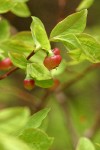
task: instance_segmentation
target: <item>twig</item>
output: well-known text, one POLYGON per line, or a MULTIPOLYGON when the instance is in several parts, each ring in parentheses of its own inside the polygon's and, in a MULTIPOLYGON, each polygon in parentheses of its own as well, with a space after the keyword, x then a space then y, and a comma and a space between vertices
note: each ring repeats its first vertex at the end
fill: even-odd
POLYGON ((68 88, 79 81, 81 79, 86 76, 88 72, 92 71, 92 70, 100 67, 100 63, 95 63, 97 64, 93 64, 88 67, 81 73, 76 76, 76 77, 62 85, 61 87, 59 86, 57 91, 59 92, 68 88))
POLYGON ((36 112, 40 110, 45 107, 47 100, 47 99, 51 93, 51 91, 47 89, 46 90, 46 91, 42 98, 41 97, 41 101, 36 105, 35 106, 36 110, 34 111, 36 112))
POLYGON ((70 118, 72 118, 70 112, 68 104, 68 100, 66 96, 63 92, 61 92, 57 93, 59 92, 55 93, 56 95, 58 103, 59 101, 60 106, 62 109, 64 113, 65 117, 65 124, 66 128, 68 128, 69 132, 70 137, 71 135, 71 139, 70 139, 74 148, 76 147, 77 142, 79 138, 79 137, 76 130, 73 125, 72 119, 70 118))
POLYGON ((88 137, 88 138, 92 139, 98 131, 99 129, 100 131, 100 113, 99 111, 97 115, 94 123, 91 127, 90 129, 89 127, 89 129, 85 131, 84 136, 88 137))
MULTIPOLYGON (((0 76, 0 80, 4 79, 9 76, 14 72, 20 69, 21 68, 15 67, 11 69, 11 70, 0 76)), ((35 54, 34 51, 34 50, 27 56, 27 60, 28 60, 35 54)))
POLYGON ((6 86, 0 86, 0 88, 1 92, 5 92, 5 90, 7 95, 7 93, 11 93, 11 94, 20 98, 25 101, 30 103, 30 104, 34 106, 36 101, 36 98, 29 93, 16 87, 12 86, 6 87, 8 86, 4 87, 6 86))

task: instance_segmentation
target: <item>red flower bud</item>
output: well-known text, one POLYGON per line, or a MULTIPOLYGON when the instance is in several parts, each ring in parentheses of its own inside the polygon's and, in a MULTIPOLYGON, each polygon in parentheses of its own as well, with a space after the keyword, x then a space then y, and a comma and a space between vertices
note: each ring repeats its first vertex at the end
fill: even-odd
POLYGON ((53 51, 54 55, 60 55, 60 50, 57 48, 55 48, 51 51, 53 51))
POLYGON ((32 90, 33 89, 35 85, 35 81, 32 79, 24 79, 24 85, 25 89, 30 90, 32 90))
POLYGON ((43 64, 44 62, 44 66, 50 70, 51 70, 57 67, 57 65, 58 67, 61 62, 62 58, 60 55, 54 55, 56 56, 47 57, 45 58, 43 64))
POLYGON ((6 70, 10 69, 13 65, 10 59, 11 58, 5 58, 4 60, 0 61, 0 70, 6 70))

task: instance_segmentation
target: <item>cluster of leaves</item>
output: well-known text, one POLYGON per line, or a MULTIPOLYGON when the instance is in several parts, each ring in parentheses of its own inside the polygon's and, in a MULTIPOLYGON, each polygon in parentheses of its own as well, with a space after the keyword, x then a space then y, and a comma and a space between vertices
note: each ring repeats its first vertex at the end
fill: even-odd
MULTIPOLYGON (((82 11, 78 12, 75 13, 69 16, 57 24, 51 32, 49 40, 48 38, 44 26, 40 19, 36 17, 32 17, 31 30, 31 32, 29 31, 20 32, 13 36, 10 36, 10 28, 6 20, 2 19, 0 22, 0 26, 2 29, 2 33, 0 36, 0 53, 1 53, 0 57, 2 57, 4 52, 4 55, 9 55, 10 58, 14 65, 24 70, 28 76, 30 76, 35 80, 36 84, 37 85, 44 88, 47 88, 53 85, 53 81, 52 78, 56 73, 56 68, 54 72, 48 70, 45 66, 44 67, 43 61, 45 57, 48 53, 52 53, 51 49, 51 45, 50 42, 59 42, 63 44, 67 50, 67 55, 71 58, 69 64, 76 64, 81 62, 85 60, 88 60, 93 63, 97 63, 100 62, 100 54, 99 52, 100 48, 100 44, 90 35, 81 32, 85 31, 84 30, 86 25, 87 15, 87 11, 88 10, 84 9, 82 11), (36 54, 28 61, 26 58, 33 50, 36 54)), ((61 64, 59 68, 58 66, 58 74, 63 72, 66 66, 61 64), (63 70, 62 68, 63 65, 63 70)), ((64 65, 65 60, 61 61, 64 65)))
POLYGON ((45 124, 44 126, 43 121, 47 115, 49 111, 49 109, 47 108, 43 109, 43 110, 36 113, 32 116, 30 116, 30 112, 28 108, 14 107, 16 108, 10 108, 3 110, 0 111, 0 149, 3 150, 15 150, 13 149, 20 150, 48 150, 51 145, 53 141, 53 138, 49 137, 48 136, 43 130, 44 127, 45 129, 45 124))
POLYGON ((30 16, 30 14, 29 7, 28 9, 26 2, 29 0, 0 0, 0 14, 5 13, 9 11, 10 11, 16 15, 22 17, 26 17, 30 16))
MULTIPOLYGON (((48 136, 45 132, 46 125, 44 121, 50 109, 46 108, 38 112, 31 116, 30 117, 30 112, 28 108, 14 107, 16 108, 10 108, 3 110, 0 111, 0 149, 3 150, 15 150, 13 149, 20 150, 48 150, 50 147, 53 141, 53 138, 49 137, 48 136)), ((87 149, 96 150, 91 142, 91 141, 84 137, 80 139, 78 144, 76 150, 89 150, 87 149)))

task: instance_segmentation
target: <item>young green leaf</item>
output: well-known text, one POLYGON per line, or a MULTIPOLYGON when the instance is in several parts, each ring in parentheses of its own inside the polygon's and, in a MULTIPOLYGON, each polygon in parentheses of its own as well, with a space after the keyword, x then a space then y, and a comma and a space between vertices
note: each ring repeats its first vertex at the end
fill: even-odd
POLYGON ((32 17, 32 21, 30 29, 31 27, 31 29, 33 40, 36 46, 36 50, 37 49, 41 48, 48 51, 51 49, 50 43, 48 39, 47 34, 45 30, 44 26, 40 19, 36 17, 32 17))
POLYGON ((77 64, 87 59, 88 59, 86 55, 82 52, 83 51, 79 49, 75 49, 73 50, 69 52, 68 51, 68 55, 72 58, 73 62, 72 60, 70 63, 75 64, 77 64))
MULTIPOLYGON (((28 145, 21 140, 10 135, 5 134, 1 133, 0 134, 0 150, 31 150, 28 145)), ((33 148, 32 150, 34 150, 33 148)))
POLYGON ((100 43, 96 41, 96 39, 91 36, 87 34, 79 34, 81 35, 77 35, 77 37, 80 42, 82 46, 83 51, 86 56, 86 58, 92 62, 96 63, 99 62, 100 62, 100 43))
POLYGON ((76 150, 95 150, 95 148, 91 141, 87 138, 84 137, 80 138, 80 139, 77 146, 76 150))
POLYGON ((35 46, 33 40, 32 35, 30 31, 21 31, 23 32, 18 32, 16 35, 12 36, 11 40, 16 40, 28 45, 33 47, 34 50, 35 46))
POLYGON ((23 2, 28 2, 30 0, 13 0, 16 2, 25 3, 23 2))
POLYGON ((12 12, 16 15, 20 17, 29 17, 31 14, 27 5, 25 4, 27 3, 20 3, 20 2, 16 4, 11 10, 11 12, 12 12))
POLYGON ((48 136, 48 135, 41 130, 39 129, 30 128, 25 130, 24 131, 19 137, 19 138, 25 142, 25 144, 26 142, 28 146, 34 150, 34 149, 37 150, 48 150, 52 144, 53 142, 53 138, 49 137, 48 136))
POLYGON ((11 108, 5 109, 0 111, 0 133, 6 133, 13 134, 11 133, 16 134, 17 132, 17 131, 24 127, 28 120, 28 118, 30 114, 29 109, 25 108, 15 107, 16 108, 11 108))
POLYGON ((15 1, 11 0, 0 0, 0 13, 4 13, 8 11, 13 7, 14 7, 15 3, 16 5, 15 1))
POLYGON ((64 35, 61 35, 53 38, 53 42, 59 42, 63 44, 67 49, 68 51, 79 48, 81 49, 82 47, 80 42, 77 37, 73 34, 68 34, 64 35))
POLYGON ((65 35, 70 33, 74 34, 81 33, 84 31, 86 24, 87 15, 87 11, 86 9, 81 11, 68 16, 68 17, 63 20, 57 24, 51 32, 50 36, 50 40, 54 39, 57 35, 58 36, 65 35))
POLYGON ((19 54, 24 53, 30 53, 33 49, 34 51, 34 46, 30 44, 28 44, 22 41, 18 40, 14 40, 10 39, 10 40, 5 41, 0 44, 0 48, 5 50, 6 51, 14 52, 17 53, 21 53, 19 54))
POLYGON ((50 72, 43 64, 37 63, 31 63, 27 65, 27 74, 33 78, 37 80, 47 80, 52 78, 50 72))
POLYGON ((41 110, 38 112, 32 115, 29 119, 27 123, 24 128, 24 130, 28 128, 37 128, 41 126, 39 125, 41 125, 43 120, 47 117, 48 113, 50 110, 49 108, 44 108, 46 109, 41 110))
POLYGON ((27 60, 24 55, 17 53, 10 52, 9 55, 10 58, 13 64, 18 67, 22 69, 26 69, 28 61, 27 60))
POLYGON ((79 11, 83 9, 85 9, 91 7, 92 3, 93 5, 94 0, 82 0, 80 4, 79 5, 76 10, 79 11))
POLYGON ((35 80, 35 84, 40 87, 45 88, 51 88, 49 87, 53 86, 54 81, 52 80, 54 79, 49 79, 47 80, 35 80))
POLYGON ((6 19, 1 19, 0 22, 0 42, 1 42, 9 38, 10 34, 10 26, 6 19))

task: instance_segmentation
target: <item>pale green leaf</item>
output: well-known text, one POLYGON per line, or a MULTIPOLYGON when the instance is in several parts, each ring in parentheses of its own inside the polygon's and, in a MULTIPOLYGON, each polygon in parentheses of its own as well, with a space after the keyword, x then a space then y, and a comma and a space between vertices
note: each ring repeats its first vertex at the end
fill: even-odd
POLYGON ((26 144, 27 142, 27 145, 31 148, 35 150, 48 150, 52 144, 53 142, 53 138, 48 137, 48 135, 41 130, 40 129, 36 129, 30 128, 31 129, 27 129, 22 133, 23 134, 19 136, 21 140, 23 140, 26 144))
POLYGON ((87 11, 86 9, 79 12, 75 13, 71 15, 70 15, 63 20, 57 24, 51 32, 50 36, 50 40, 54 40, 52 39, 55 38, 57 36, 65 35, 71 33, 75 34, 80 33, 82 33, 84 31, 86 24, 87 15, 87 11))
POLYGON ((18 131, 25 126, 25 125, 28 120, 29 114, 30 114, 29 109, 25 108, 18 107, 18 109, 16 106, 15 108, 11 108, 5 109, 0 111, 0 133, 3 132, 5 133, 16 134, 17 132, 18 131))
POLYGON ((49 87, 53 86, 54 82, 53 79, 50 79, 46 80, 35 80, 35 84, 40 87, 45 88, 51 88, 49 87))
POLYGON ((94 0, 82 0, 80 4, 79 5, 76 10, 79 11, 83 9, 85 9, 91 7, 92 3, 93 5, 94 0))
POLYGON ((0 13, 4 13, 8 11, 13 7, 14 7, 15 3, 16 4, 14 0, 0 0, 0 13))
POLYGON ((28 145, 21 140, 20 140, 17 138, 13 137, 13 136, 1 133, 0 134, 0 150, 33 150, 35 149, 30 149, 28 145))
POLYGON ((76 150, 95 150, 95 148, 91 141, 87 138, 84 137, 80 138, 80 139, 77 146, 76 150))
POLYGON ((10 26, 8 22, 6 21, 8 20, 2 19, 0 21, 0 42, 1 42, 9 38, 10 34, 10 26))
POLYGON ((41 48, 48 51, 51 49, 50 43, 48 39, 47 34, 45 30, 44 26, 40 19, 36 17, 32 17, 31 30, 33 38, 36 48, 37 49, 41 48))
POLYGON ((47 56, 46 51, 42 50, 40 50, 36 52, 30 59, 31 62, 36 62, 40 64, 43 64, 43 62, 46 56, 47 56))
POLYGON ((23 44, 26 44, 33 47, 33 50, 35 48, 34 43, 31 32, 29 31, 21 31, 23 32, 19 32, 15 35, 11 37, 13 38, 10 39, 15 40, 25 43, 23 44))
POLYGON ((23 2, 28 2, 30 0, 13 0, 16 2, 25 3, 23 2))
POLYGON ((37 80, 47 80, 52 78, 49 70, 42 64, 35 62, 37 63, 33 62, 35 63, 31 63, 27 65, 27 74, 31 76, 33 78, 37 80))
POLYGON ((20 3, 20 2, 16 4, 11 10, 11 12, 12 12, 16 15, 20 17, 29 17, 31 14, 27 5, 25 4, 27 3, 20 3))
POLYGON ((17 53, 10 52, 9 55, 10 58, 13 64, 18 67, 22 69, 26 69, 28 61, 27 60, 24 55, 17 53))
POLYGON ((47 117, 48 113, 50 110, 49 108, 44 108, 46 109, 41 110, 38 112, 32 115, 29 119, 27 123, 24 128, 24 130, 28 128, 36 128, 40 127, 40 126, 45 118, 47 117))
POLYGON ((86 55, 79 49, 75 49, 73 50, 69 52, 68 51, 68 55, 75 61, 72 61, 76 64, 81 62, 87 59, 88 59, 86 55))
POLYGON ((97 40, 96 42, 96 39, 91 36, 87 34, 79 34, 81 35, 77 35, 77 37, 80 42, 82 46, 83 51, 86 56, 89 61, 90 59, 90 61, 95 63, 100 62, 100 44, 97 40))
POLYGON ((11 40, 8 40, 4 42, 3 41, 0 45, 0 48, 5 50, 6 51, 14 52, 19 53, 29 53, 34 50, 34 46, 30 44, 29 45, 26 43, 22 41, 18 40, 14 40, 10 39, 11 40))
POLYGON ((82 47, 80 42, 77 37, 73 34, 67 34, 65 35, 61 35, 57 37, 55 37, 53 38, 53 42, 59 42, 63 44, 67 49, 68 50, 70 51, 71 50, 79 48, 81 49, 82 47))

